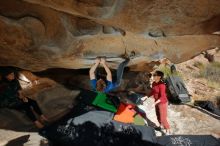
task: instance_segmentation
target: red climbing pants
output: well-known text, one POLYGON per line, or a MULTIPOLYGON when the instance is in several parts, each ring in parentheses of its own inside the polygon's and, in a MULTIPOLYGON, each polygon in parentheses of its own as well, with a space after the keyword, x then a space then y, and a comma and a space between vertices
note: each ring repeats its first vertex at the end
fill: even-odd
POLYGON ((170 129, 170 126, 167 120, 167 111, 168 103, 167 102, 165 103, 159 103, 155 106, 156 110, 156 113, 158 121, 165 129, 170 129))

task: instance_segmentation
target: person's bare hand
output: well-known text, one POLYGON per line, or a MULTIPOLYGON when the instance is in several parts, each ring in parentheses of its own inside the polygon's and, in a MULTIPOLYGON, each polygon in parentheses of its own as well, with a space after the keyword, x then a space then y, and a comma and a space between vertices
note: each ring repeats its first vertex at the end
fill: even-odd
POLYGON ((105 58, 101 58, 101 59, 100 63, 103 64, 107 63, 106 62, 106 59, 105 58))
POLYGON ((150 97, 147 96, 145 96, 141 98, 143 101, 144 101, 150 97))
POLYGON ((28 102, 28 100, 25 96, 23 99, 22 97, 23 102, 28 102))
POLYGON ((99 64, 101 60, 99 59, 101 58, 96 58, 95 60, 95 64, 99 64))

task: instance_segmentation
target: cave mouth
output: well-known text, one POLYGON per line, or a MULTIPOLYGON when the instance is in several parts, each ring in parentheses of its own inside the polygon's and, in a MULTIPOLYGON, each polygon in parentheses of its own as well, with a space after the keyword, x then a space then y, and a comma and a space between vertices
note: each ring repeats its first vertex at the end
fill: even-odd
MULTIPOLYGON (((41 78, 48 78, 58 83, 59 84, 63 85, 69 89, 90 89, 89 69, 74 69, 56 68, 53 68, 38 72, 33 72, 33 74, 41 78)), ((125 67, 123 75, 123 82, 125 82, 127 83, 130 79, 130 83, 135 84, 137 84, 135 82, 131 82, 133 80, 132 79, 136 79, 141 80, 139 76, 143 74, 148 74, 148 72, 132 71, 131 71, 129 67, 125 67)), ((97 79, 106 77, 106 73, 103 67, 98 67, 96 70, 96 77, 97 79)), ((116 69, 110 69, 112 73, 112 76, 113 82, 116 81, 116 76, 117 72, 116 69)), ((123 87, 124 89, 135 85, 128 85, 125 87, 123 87)), ((136 82, 142 82, 140 81, 136 81, 136 82)))
MULTIPOLYGON (((34 80, 38 79, 38 80, 43 78, 49 80, 56 82, 56 83, 64 86, 69 89, 90 89, 89 68, 87 69, 76 69, 56 68, 51 68, 46 70, 35 72, 25 70, 16 67, 10 66, 10 68, 13 68, 16 73, 18 73, 17 79, 18 78, 22 83, 22 81, 27 82, 34 82, 34 80)), ((123 84, 122 83, 123 89, 133 87, 142 82, 146 82, 149 81, 149 78, 146 79, 147 75, 148 77, 149 72, 145 71, 131 71, 129 67, 125 67, 123 75, 123 82, 127 84, 125 87, 124 83, 123 84)), ((106 73, 103 67, 98 67, 96 70, 96 78, 101 78, 106 77, 106 73)), ((117 72, 116 69, 110 69, 112 73, 113 82, 114 81, 116 81, 116 76, 117 72)), ((1 66, 0 69, 0 80, 3 76, 5 68, 7 69, 8 67, 1 66)))
MULTIPOLYGON (((89 69, 71 69, 57 68, 53 68, 38 72, 33 72, 21 69, 16 67, 11 67, 18 72, 19 81, 22 88, 22 91, 26 97, 36 100, 46 115, 51 119, 55 120, 60 118, 68 112, 70 106, 76 102, 75 99, 80 91, 87 90, 91 90, 89 75, 89 69)), ((33 124, 23 113, 15 110, 7 109, 0 109, 0 118, 3 117, 3 118, 7 117, 9 119, 6 119, 7 123, 0 126, 0 128, 5 129, 24 132, 27 131, 37 131, 33 124), (14 120, 19 121, 13 125, 14 120)), ((148 83, 149 80, 147 72, 140 72, 130 71, 128 66, 124 70, 123 80, 121 84, 113 94, 117 96, 126 94, 125 92, 141 84, 142 85, 148 83)), ((147 85, 142 88, 138 90, 144 91, 148 90, 147 85)), ((0 67, 0 75, 3 75, 4 67, 0 67)), ((111 69, 114 78, 116 73, 116 69, 111 69)), ((5 90, 1 90, 1 86, 0 85, 0 93, 5 90)), ((97 68, 101 70, 100 72, 103 73, 103 69, 97 68)))

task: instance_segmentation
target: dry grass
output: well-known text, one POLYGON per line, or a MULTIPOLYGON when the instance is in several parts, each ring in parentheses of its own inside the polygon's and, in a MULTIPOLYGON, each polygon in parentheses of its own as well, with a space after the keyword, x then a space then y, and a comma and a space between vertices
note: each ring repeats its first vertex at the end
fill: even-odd
POLYGON ((206 66, 202 63, 200 62, 196 62, 192 65, 200 69, 204 69, 205 67, 206 66))
POLYGON ((214 63, 210 63, 210 64, 203 67, 203 65, 201 64, 196 64, 199 65, 201 70, 200 71, 200 75, 199 73, 198 77, 207 79, 208 83, 208 86, 215 88, 220 88, 220 63, 218 62, 212 62, 214 63))

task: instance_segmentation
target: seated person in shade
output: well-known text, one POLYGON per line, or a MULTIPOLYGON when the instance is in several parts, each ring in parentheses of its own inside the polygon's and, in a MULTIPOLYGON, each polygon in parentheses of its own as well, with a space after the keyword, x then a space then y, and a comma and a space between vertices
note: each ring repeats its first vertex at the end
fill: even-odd
POLYGON ((13 68, 8 68, 6 69, 5 69, 3 77, 1 82, 0 101, 0 107, 3 108, 9 108, 24 111, 29 118, 29 119, 33 121, 37 128, 43 128, 44 126, 43 122, 48 122, 48 120, 43 114, 36 101, 24 96, 21 91, 21 87, 18 81, 15 76, 15 73, 13 68), (40 120, 38 120, 34 113, 34 112, 38 114, 40 118, 40 120))
POLYGON ((112 79, 112 74, 108 66, 107 66, 105 58, 96 58, 95 63, 90 69, 89 73, 90 77, 91 85, 93 90, 101 92, 107 93, 120 86, 121 81, 123 74, 125 66, 127 65, 130 59, 127 58, 127 59, 120 64, 117 70, 117 78, 116 82, 113 82, 112 79), (96 69, 99 65, 100 64, 104 67, 106 74, 107 72, 106 79, 100 78, 101 79, 96 79, 96 77, 95 73, 96 69))

